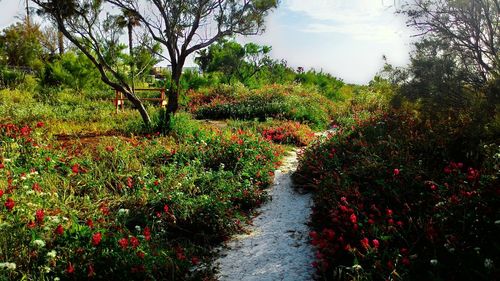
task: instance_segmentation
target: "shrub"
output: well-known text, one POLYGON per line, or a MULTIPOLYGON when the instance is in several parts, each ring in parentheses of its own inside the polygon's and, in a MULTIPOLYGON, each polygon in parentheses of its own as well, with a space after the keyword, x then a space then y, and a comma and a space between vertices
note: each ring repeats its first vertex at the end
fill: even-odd
POLYGON ((361 280, 484 280, 492 280, 498 276, 498 255, 499 247, 495 237, 500 235, 496 220, 498 216, 498 171, 492 172, 493 160, 483 166, 472 166, 473 162, 462 162, 450 147, 449 136, 436 135, 427 124, 420 123, 413 115, 398 112, 368 119, 350 127, 342 127, 335 133, 307 149, 301 159, 296 180, 316 191, 313 218, 314 231, 309 234, 317 250, 317 260, 314 264, 325 279, 346 280, 355 277, 361 280))

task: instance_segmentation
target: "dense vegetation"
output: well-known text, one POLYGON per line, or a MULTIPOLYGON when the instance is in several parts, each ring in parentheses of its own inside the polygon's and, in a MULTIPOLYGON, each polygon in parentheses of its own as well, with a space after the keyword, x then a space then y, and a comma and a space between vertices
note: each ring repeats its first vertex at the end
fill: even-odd
MULTIPOLYGON (((314 264, 321 280, 499 280, 500 116, 498 54, 496 29, 484 29, 499 12, 489 1, 420 1, 403 12, 426 36, 416 44, 409 66, 400 69, 389 64, 367 85, 350 85, 326 73, 289 67, 286 62, 269 58, 270 46, 244 45, 223 37, 195 55, 202 72, 175 67, 174 71, 153 69, 160 59, 161 47, 146 35, 137 46, 119 43, 120 34, 145 23, 128 13, 98 23, 111 35, 106 38, 87 38, 101 48, 85 54, 86 46, 76 46, 84 37, 68 45, 62 38, 60 23, 44 28, 26 19, 1 31, 0 41, 0 280, 153 280, 212 279, 211 248, 243 228, 255 208, 267 199, 265 191, 284 151, 291 146, 305 146, 295 178, 297 183, 315 192, 310 238, 317 252, 314 264), (179 112, 172 116, 154 102, 141 101, 133 87, 165 88, 178 95, 179 112), (92 58, 99 55, 106 74, 139 99, 139 103, 126 103, 124 112, 114 113, 113 94, 92 58), (442 25, 437 15, 460 18, 461 26, 442 25), (150 121, 146 122, 136 111, 140 104, 150 121), (466 35, 479 26, 481 37, 466 35), (329 131, 328 135, 317 137, 315 132, 329 131)), ((275 6, 276 1, 262 1, 265 12, 275 6)), ((250 27, 260 29, 263 23, 260 15, 250 27)), ((72 14, 63 20, 79 21, 72 14)))

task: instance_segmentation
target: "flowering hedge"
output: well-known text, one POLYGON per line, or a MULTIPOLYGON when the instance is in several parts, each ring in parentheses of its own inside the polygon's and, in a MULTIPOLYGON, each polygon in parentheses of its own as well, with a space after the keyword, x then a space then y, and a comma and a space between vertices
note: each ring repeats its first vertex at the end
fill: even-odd
POLYGON ((245 219, 249 209, 261 203, 265 198, 262 190, 271 181, 281 150, 257 135, 242 131, 196 131, 190 139, 180 140, 151 136, 130 139, 113 137, 103 138, 93 145, 59 145, 44 138, 46 133, 43 122, 39 122, 34 127, 0 124, 0 280, 169 280, 204 274, 189 271, 192 266, 204 261, 209 244, 222 240, 240 227, 240 221, 245 219))
MULTIPOLYGON (((296 178, 298 182, 315 190, 315 206, 312 219, 314 229, 310 234, 312 243, 317 249, 315 265, 322 277, 329 280, 498 280, 500 222, 500 196, 498 173, 486 167, 476 167, 458 160, 443 158, 449 151, 441 136, 433 136, 431 129, 407 114, 393 113, 360 120, 351 127, 342 127, 335 133, 309 147, 302 156, 296 178)), ((492 157, 495 166, 499 167, 500 157, 492 157)), ((492 155, 500 155, 498 149, 492 155)))

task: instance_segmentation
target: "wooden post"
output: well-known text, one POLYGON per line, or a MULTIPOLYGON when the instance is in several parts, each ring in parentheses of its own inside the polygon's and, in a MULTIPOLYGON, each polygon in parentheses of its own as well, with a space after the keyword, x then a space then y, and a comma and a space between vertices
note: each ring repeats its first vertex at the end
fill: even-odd
POLYGON ((118 90, 115 90, 115 102, 114 100, 115 106, 115 113, 118 114, 118 106, 119 106, 118 102, 118 98, 119 94, 118 95, 118 90))
POLYGON ((120 98, 122 113, 124 110, 124 99, 123 94, 120 90, 120 98))

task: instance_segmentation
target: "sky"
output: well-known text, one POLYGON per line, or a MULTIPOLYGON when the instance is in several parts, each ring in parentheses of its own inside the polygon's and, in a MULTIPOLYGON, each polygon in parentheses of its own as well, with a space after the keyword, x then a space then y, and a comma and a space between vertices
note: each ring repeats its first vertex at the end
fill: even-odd
MULTIPOLYGON (((266 31, 263 35, 241 38, 237 40, 243 42, 255 42, 260 44, 272 46, 271 56, 276 59, 285 59, 289 65, 295 68, 300 66, 308 69, 312 68, 326 72, 338 77, 349 83, 367 84, 383 66, 383 54, 387 57, 390 63, 398 66, 402 66, 408 63, 411 46, 411 38, 412 32, 405 25, 405 20, 402 15, 395 15, 394 1, 398 4, 399 0, 280 0, 280 6, 268 16, 266 26, 266 31)), ((0 30, 24 16, 23 4, 25 0, 0 0, 0 30)))

